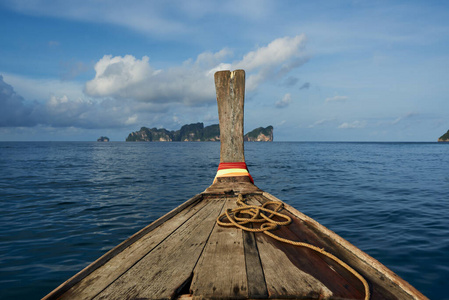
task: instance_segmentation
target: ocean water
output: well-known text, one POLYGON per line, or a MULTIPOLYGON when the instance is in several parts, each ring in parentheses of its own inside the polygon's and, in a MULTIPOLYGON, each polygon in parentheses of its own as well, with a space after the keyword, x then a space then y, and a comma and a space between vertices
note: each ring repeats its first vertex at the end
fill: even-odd
MULTIPOLYGON (((209 186, 213 180, 219 160, 219 143, 205 142, 182 143, 68 142, 0 142, 0 299, 39 299, 101 255, 140 229, 209 186)), ((331 229, 387 266, 431 299, 449 299, 446 289, 449 271, 449 144, 433 143, 343 143, 276 142, 272 143, 245 143, 246 161, 257 186, 283 200, 331 229)))

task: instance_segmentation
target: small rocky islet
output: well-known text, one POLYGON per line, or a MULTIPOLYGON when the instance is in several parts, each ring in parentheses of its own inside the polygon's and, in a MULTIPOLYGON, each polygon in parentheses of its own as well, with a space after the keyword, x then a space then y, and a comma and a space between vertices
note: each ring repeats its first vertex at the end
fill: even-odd
MULTIPOLYGON (((138 131, 130 133, 126 139, 127 142, 141 142, 139 141, 150 142, 152 141, 157 142, 188 141, 220 141, 220 130, 218 124, 211 125, 205 127, 203 123, 198 123, 188 124, 183 126, 178 130, 172 131, 162 128, 151 128, 143 127, 138 131)), ((273 142, 273 126, 266 127, 259 127, 247 133, 244 137, 244 141, 254 141, 273 142)))
POLYGON ((101 136, 101 137, 97 139, 97 142, 108 142, 111 140, 109 138, 105 136, 101 136))

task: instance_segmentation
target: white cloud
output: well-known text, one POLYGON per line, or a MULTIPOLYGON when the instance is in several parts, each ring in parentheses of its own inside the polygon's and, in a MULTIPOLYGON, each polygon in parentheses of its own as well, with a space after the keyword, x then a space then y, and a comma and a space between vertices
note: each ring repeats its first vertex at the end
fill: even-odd
POLYGON ((149 64, 149 57, 145 56, 140 60, 131 55, 127 55, 123 57, 118 56, 112 57, 112 55, 106 55, 96 63, 95 67, 96 75, 94 79, 86 83, 85 92, 92 96, 98 96, 109 95, 113 96, 118 94, 124 98, 130 97, 126 94, 132 93, 133 86, 135 86, 145 81, 149 76, 158 75, 157 70, 152 69, 149 64))
POLYGON ((180 66, 171 68, 166 70, 156 70, 150 65, 148 56, 137 59, 131 55, 127 55, 123 57, 106 55, 98 61, 95 67, 96 75, 94 79, 86 83, 85 89, 85 93, 91 96, 98 97, 113 97, 117 99, 132 99, 145 102, 158 103, 183 103, 187 105, 200 104, 206 102, 211 102, 215 99, 215 95, 213 77, 206 70, 210 70, 212 62, 216 63, 220 55, 215 56, 215 59, 211 56, 200 55, 195 62, 188 61, 180 66))
POLYGON ((297 56, 302 53, 299 51, 304 44, 305 40, 305 35, 304 34, 293 37, 287 37, 279 38, 273 41, 266 46, 265 47, 261 47, 255 51, 252 51, 245 55, 241 61, 237 63, 237 67, 245 69, 250 71, 257 68, 263 67, 265 68, 271 66, 277 67, 286 61, 293 57, 297 56))
POLYGON ((138 106, 136 102, 127 100, 104 99, 97 101, 93 101, 84 97, 72 98, 67 95, 58 96, 54 95, 50 95, 46 100, 36 101, 27 101, 15 91, 13 87, 4 81, 0 74, 0 127, 26 127, 41 126, 58 127, 95 128, 112 128, 125 127, 131 125, 136 124, 139 118, 139 114, 145 114, 148 118, 148 111, 156 111, 153 107, 145 108, 138 106))
POLYGON ((124 123, 124 124, 128 125, 132 125, 136 124, 138 120, 138 116, 135 114, 129 117, 128 118, 124 123))
POLYGON ((291 70, 304 64, 309 58, 303 51, 306 41, 306 36, 302 34, 294 37, 287 37, 279 38, 274 40, 266 46, 250 52, 244 56, 242 60, 233 64, 234 69, 244 69, 250 72, 254 70, 258 72, 247 77, 247 90, 254 90, 261 83, 269 79, 277 79, 285 75, 291 70))
POLYGON ((288 106, 291 102, 292 101, 291 97, 292 96, 288 93, 284 95, 282 99, 278 100, 275 104, 276 107, 279 108, 283 108, 288 106))
POLYGON ((282 126, 288 122, 285 120, 280 121, 277 125, 277 126, 281 127, 279 126, 282 126))
POLYGON ((340 96, 336 95, 338 96, 329 97, 325 99, 325 103, 334 102, 344 102, 349 98, 346 96, 340 96))
POLYGON ((321 126, 327 123, 332 122, 335 120, 333 119, 321 119, 323 120, 319 120, 308 126, 308 128, 313 128, 319 126, 321 126))
POLYGON ((196 105, 215 102, 215 93, 213 75, 216 71, 228 69, 232 70, 242 68, 247 72, 246 90, 255 90, 260 83, 268 79, 280 79, 293 68, 300 67, 306 60, 305 55, 301 49, 305 40, 305 35, 299 35, 292 38, 288 37, 280 38, 273 41, 266 46, 262 47, 243 56, 242 60, 231 63, 222 61, 233 54, 229 49, 223 49, 215 53, 208 52, 202 53, 194 60, 187 60, 182 65, 163 70, 156 70, 150 64, 149 57, 145 56, 139 59, 131 55, 117 56, 106 55, 97 62, 95 66, 96 73, 95 78, 87 82, 84 89, 86 94, 95 97, 113 97, 117 99, 133 99, 145 102, 160 103, 182 103, 188 105, 196 105))
POLYGON ((415 112, 410 112, 405 115, 400 117, 399 117, 393 121, 391 122, 393 123, 390 124, 395 125, 401 122, 417 115, 419 114, 415 112))
MULTIPOLYGON (((213 75, 215 71, 226 69, 234 70, 245 66, 247 76, 246 90, 255 90, 263 81, 284 81, 289 71, 302 65, 307 59, 302 49, 305 43, 305 35, 276 39, 233 60, 233 52, 226 48, 216 52, 203 52, 194 59, 189 59, 178 65, 163 69, 154 68, 148 56, 137 58, 132 55, 118 56, 106 55, 97 61, 94 67, 95 77, 83 85, 74 81, 65 81, 50 79, 33 79, 5 73, 5 80, 12 84, 8 90, 15 92, 11 86, 17 87, 17 96, 10 96, 3 102, 8 104, 9 115, 17 114, 17 122, 7 121, 0 126, 37 126, 91 128, 113 128, 129 126, 143 121, 147 124, 156 121, 167 126, 175 124, 173 120, 167 118, 165 113, 184 113, 195 106, 214 104, 216 98, 213 75), (36 100, 28 103, 25 99, 36 100)), ((291 102, 291 95, 287 94, 275 104, 279 107, 288 106, 291 102)), ((198 117, 197 112, 181 120, 187 122, 198 117)), ((78 72, 85 69, 85 65, 76 64, 78 72)), ((77 76, 76 72, 67 77, 77 76)))
POLYGON ((367 123, 366 121, 354 121, 351 123, 345 122, 338 126, 339 129, 350 129, 365 128, 367 123))

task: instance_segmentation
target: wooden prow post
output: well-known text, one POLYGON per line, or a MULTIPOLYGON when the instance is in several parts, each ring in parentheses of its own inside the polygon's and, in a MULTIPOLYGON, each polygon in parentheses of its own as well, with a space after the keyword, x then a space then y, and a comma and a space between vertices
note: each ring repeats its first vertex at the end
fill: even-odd
POLYGON ((244 133, 243 129, 244 123, 244 105, 245 83, 245 70, 236 70, 234 71, 220 71, 215 73, 215 82, 218 108, 221 146, 220 151, 220 164, 214 182, 204 193, 223 193, 227 194, 242 193, 260 193, 261 191, 253 184, 253 180, 247 169, 244 154, 244 133))
POLYGON ((220 71, 215 73, 215 82, 218 108, 221 146, 220 151, 220 163, 225 162, 245 162, 244 153, 244 134, 243 130, 244 118, 244 105, 245 83, 245 70, 236 70, 234 71, 220 71))

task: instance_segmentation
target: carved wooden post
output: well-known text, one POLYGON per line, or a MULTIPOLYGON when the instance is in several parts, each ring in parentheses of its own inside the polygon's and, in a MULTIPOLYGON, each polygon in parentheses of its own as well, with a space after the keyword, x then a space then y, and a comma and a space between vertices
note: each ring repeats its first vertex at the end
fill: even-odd
POLYGON ((221 146, 220 153, 220 163, 227 162, 245 162, 244 153, 244 134, 243 130, 245 81, 245 70, 236 70, 234 71, 220 71, 215 73, 215 82, 218 108, 221 146))

